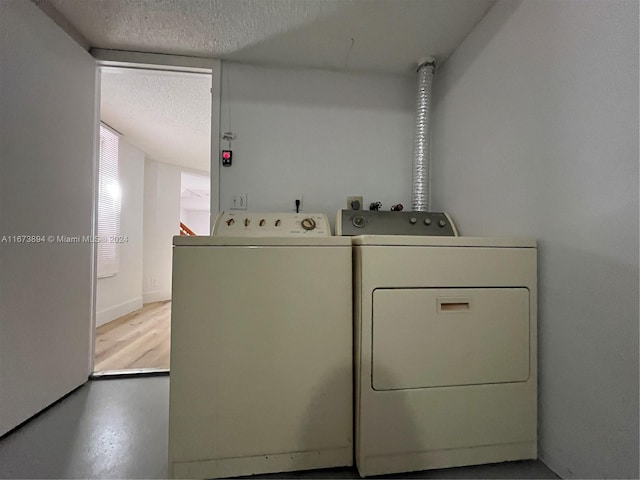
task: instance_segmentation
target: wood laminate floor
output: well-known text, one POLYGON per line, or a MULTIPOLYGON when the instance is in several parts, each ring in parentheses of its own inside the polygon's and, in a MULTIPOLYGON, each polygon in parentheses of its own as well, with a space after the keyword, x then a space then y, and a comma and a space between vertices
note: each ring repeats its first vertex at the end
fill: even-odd
POLYGON ((96 329, 95 362, 94 372, 100 372, 118 370, 143 369, 168 369, 170 356, 170 323, 171 301, 148 303, 141 309, 101 326, 96 329))

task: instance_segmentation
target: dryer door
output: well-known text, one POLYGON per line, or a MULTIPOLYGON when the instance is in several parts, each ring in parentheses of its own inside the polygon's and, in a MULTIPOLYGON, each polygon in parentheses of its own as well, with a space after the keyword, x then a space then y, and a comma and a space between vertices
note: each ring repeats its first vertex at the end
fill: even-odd
POLYGON ((470 288, 454 289, 432 288, 414 288, 410 289, 376 289, 373 294, 372 387, 376 390, 389 390, 512 382, 525 382, 529 377, 529 291, 525 288, 470 288))

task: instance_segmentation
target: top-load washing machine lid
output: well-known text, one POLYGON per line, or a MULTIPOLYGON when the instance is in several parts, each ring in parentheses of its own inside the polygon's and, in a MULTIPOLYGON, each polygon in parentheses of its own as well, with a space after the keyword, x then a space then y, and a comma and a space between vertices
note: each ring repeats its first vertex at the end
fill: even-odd
POLYGON ((294 246, 341 247, 351 247, 351 239, 348 237, 286 237, 225 237, 203 236, 173 236, 173 245, 176 247, 222 247, 228 246, 265 247, 294 246))
POLYGON ((527 248, 536 248, 536 241, 530 238, 476 237, 447 237, 425 236, 387 235, 363 235, 359 236, 350 237, 353 245, 358 246, 428 246, 438 247, 440 246, 472 247, 527 248))

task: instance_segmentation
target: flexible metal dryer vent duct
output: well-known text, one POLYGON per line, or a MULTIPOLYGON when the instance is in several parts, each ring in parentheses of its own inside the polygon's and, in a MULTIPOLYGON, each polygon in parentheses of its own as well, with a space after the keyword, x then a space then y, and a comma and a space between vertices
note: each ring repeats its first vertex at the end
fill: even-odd
POLYGON ((416 106, 416 114, 414 144, 413 166, 412 211, 425 212, 429 211, 430 157, 430 115, 433 77, 435 70, 435 58, 429 57, 420 61, 417 68, 418 76, 418 82, 416 106))

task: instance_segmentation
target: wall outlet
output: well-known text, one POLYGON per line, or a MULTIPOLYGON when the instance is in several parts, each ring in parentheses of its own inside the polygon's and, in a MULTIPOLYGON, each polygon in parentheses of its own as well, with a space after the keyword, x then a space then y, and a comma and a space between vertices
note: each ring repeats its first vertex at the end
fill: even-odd
POLYGON ((299 194, 294 196, 292 209, 291 209, 294 213, 296 210, 296 200, 299 200, 300 202, 298 210, 300 212, 304 211, 303 210, 303 195, 301 194, 299 194))
POLYGON ((362 210, 363 208, 363 197, 361 196, 348 196, 347 199, 347 209, 350 210, 362 210))
POLYGON ((231 202, 231 205, 230 209, 235 210, 247 210, 248 204, 248 197, 246 193, 244 194, 239 194, 233 195, 231 202))
POLYGON ((155 277, 151 277, 150 280, 151 287, 157 287, 157 278, 155 277))

